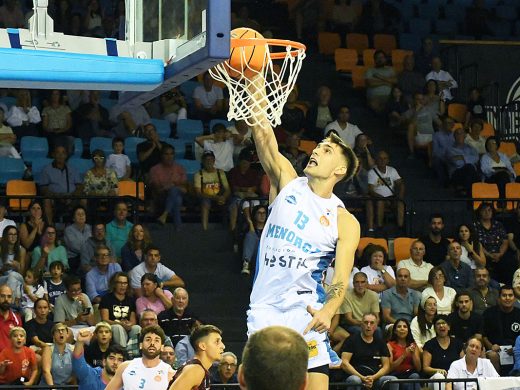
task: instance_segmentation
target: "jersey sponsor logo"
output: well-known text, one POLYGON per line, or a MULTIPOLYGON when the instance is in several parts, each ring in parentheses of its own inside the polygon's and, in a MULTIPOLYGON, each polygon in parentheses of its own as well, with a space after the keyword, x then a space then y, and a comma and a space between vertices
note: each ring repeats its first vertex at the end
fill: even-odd
POLYGON ((313 358, 318 356, 318 349, 317 342, 316 340, 312 340, 307 342, 309 354, 309 359, 313 358))
POLYGON ((266 238, 272 238, 284 240, 289 243, 300 249, 305 253, 317 253, 321 251, 317 248, 313 248, 312 244, 304 241, 301 237, 297 236, 295 232, 287 228, 277 225, 269 224, 267 231, 266 238))
POLYGON ((303 258, 298 258, 295 256, 283 256, 278 257, 274 256, 270 257, 265 256, 264 261, 264 265, 272 268, 277 265, 282 268, 297 269, 303 268, 308 269, 306 262, 307 259, 303 258))
POLYGON ((299 290, 301 291, 297 291, 297 295, 312 294, 312 291, 308 290, 299 290))
POLYGON ((136 375, 136 374, 135 370, 131 370, 129 373, 129 375, 133 375, 131 376, 135 375, 136 375))
POLYGON ((511 330, 516 333, 520 331, 520 324, 516 322, 513 322, 511 325, 511 330))
POLYGON ((296 197, 293 195, 289 195, 285 197, 285 201, 289 203, 289 204, 296 205, 297 203, 296 197))

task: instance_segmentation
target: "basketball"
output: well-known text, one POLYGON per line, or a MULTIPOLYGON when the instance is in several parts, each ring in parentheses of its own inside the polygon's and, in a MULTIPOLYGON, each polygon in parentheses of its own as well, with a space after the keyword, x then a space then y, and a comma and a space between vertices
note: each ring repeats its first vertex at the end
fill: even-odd
MULTIPOLYGON (((246 46, 232 47, 230 53, 230 58, 226 62, 228 74, 233 78, 239 78, 242 73, 248 78, 252 78, 257 72, 262 71, 266 62, 265 58, 268 53, 265 45, 263 43, 257 46, 246 46)), ((254 30, 249 28, 237 28, 232 30, 230 35, 232 39, 247 39, 256 38, 261 39, 265 38, 261 34, 254 30)))

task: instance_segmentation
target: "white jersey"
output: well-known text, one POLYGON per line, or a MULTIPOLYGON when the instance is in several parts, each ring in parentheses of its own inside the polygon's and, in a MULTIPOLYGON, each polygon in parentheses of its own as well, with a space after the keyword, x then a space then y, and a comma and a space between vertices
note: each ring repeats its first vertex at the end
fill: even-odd
POLYGON ((173 371, 172 367, 166 363, 162 361, 156 366, 152 368, 145 367, 142 361, 142 358, 134 358, 129 364, 122 373, 123 385, 123 390, 167 390, 169 382, 169 373, 173 371))
POLYGON ((257 267, 251 298, 251 309, 270 306, 283 310, 310 305, 318 310, 325 301, 325 292, 322 281, 327 268, 334 257, 338 236, 337 221, 338 207, 345 208, 343 203, 335 194, 328 199, 320 197, 311 191, 306 177, 300 177, 293 180, 282 189, 270 207, 270 213, 263 230, 258 250, 257 267))

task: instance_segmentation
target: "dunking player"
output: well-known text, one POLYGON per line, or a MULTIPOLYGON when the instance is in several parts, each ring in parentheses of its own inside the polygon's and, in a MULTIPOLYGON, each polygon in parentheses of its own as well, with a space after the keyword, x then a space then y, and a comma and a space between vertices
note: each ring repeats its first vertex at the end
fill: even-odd
MULTIPOLYGON (((253 134, 259 158, 270 180, 270 213, 261 237, 257 261, 257 267, 248 314, 248 334, 272 325, 282 325, 290 327, 304 335, 309 348, 309 390, 328 389, 328 368, 330 361, 330 346, 327 339, 327 333, 333 316, 343 300, 360 235, 359 223, 346 209, 341 200, 333 194, 334 185, 342 180, 351 178, 357 170, 358 162, 354 152, 336 135, 332 134, 321 142, 314 150, 304 171, 306 177, 298 177, 290 162, 279 153, 277 143, 272 129, 264 114, 255 109, 254 114, 261 124, 253 127, 253 134), (335 271, 333 280, 327 295, 322 286, 322 278, 327 267, 335 256, 335 271)), ((252 94, 252 99, 266 99, 263 93, 252 94)))

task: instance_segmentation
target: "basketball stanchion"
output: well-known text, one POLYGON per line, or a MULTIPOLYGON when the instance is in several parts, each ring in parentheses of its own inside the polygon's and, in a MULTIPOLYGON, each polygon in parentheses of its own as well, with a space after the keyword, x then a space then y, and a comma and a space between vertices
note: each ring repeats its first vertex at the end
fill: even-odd
POLYGON ((229 93, 229 105, 228 120, 243 120, 250 126, 259 125, 260 123, 255 113, 262 111, 269 122, 273 127, 279 125, 284 106, 300 72, 306 49, 305 45, 293 41, 278 39, 267 39, 254 30, 247 28, 238 28, 231 31, 231 43, 230 58, 226 61, 209 70, 212 77, 226 85, 229 93))

